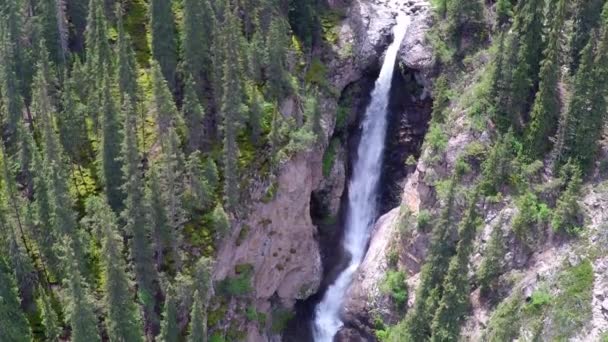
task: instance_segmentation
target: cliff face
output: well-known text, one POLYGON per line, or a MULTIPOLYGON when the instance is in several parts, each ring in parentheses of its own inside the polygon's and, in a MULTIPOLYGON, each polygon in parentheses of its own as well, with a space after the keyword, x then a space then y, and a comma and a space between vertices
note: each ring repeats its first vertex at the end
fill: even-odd
MULTIPOLYGON (((349 3, 333 1, 332 5, 346 10, 346 17, 338 24, 338 40, 322 56, 321 61, 326 67, 331 93, 325 91, 319 95, 324 136, 312 150, 298 153, 282 164, 272 184, 255 184, 250 191, 251 202, 248 216, 237 223, 237 228, 219 252, 214 277, 217 281, 236 277, 245 269, 251 269, 252 294, 248 300, 233 299, 228 305, 234 320, 238 320, 239 312, 249 308, 245 302, 250 301, 257 312, 270 317, 278 310, 292 310, 295 301, 307 298, 318 290, 323 272, 317 230, 311 219, 311 194, 321 192, 332 216, 337 215, 340 205, 340 199, 345 188, 347 160, 346 149, 344 145, 333 146, 336 156, 330 169, 323 174, 323 155, 335 130, 339 95, 348 86, 358 80, 371 68, 376 68, 380 61, 381 54, 391 39, 390 34, 397 8, 404 9, 415 18, 412 33, 404 45, 402 62, 409 67, 423 69, 431 64, 430 51, 424 45, 424 30, 419 29, 426 24, 426 2, 384 1, 359 0, 349 3)), ((260 341, 277 339, 276 332, 269 333, 272 323, 270 319, 265 325, 243 320, 249 341, 260 341)), ((293 99, 286 99, 281 108, 282 115, 293 116, 297 110, 293 99)))

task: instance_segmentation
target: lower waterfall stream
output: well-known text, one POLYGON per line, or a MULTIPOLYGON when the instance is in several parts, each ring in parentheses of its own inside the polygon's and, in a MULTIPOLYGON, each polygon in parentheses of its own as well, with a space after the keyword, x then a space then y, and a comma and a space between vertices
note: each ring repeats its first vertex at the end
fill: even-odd
POLYGON ((363 119, 361 138, 357 151, 357 159, 354 165, 349 187, 343 247, 350 257, 350 261, 346 267, 339 275, 333 284, 329 286, 322 300, 315 309, 313 324, 313 334, 315 342, 331 342, 343 324, 340 317, 345 295, 352 281, 353 277, 364 257, 370 234, 370 230, 376 217, 378 188, 382 169, 384 146, 387 128, 387 116, 390 90, 398 52, 409 25, 409 17, 399 16, 393 31, 394 39, 387 50, 385 58, 363 119))

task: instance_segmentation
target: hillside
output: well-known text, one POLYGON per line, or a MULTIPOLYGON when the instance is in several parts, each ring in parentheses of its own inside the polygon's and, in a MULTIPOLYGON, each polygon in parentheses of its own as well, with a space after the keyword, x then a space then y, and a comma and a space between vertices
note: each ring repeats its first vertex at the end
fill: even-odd
POLYGON ((0 341, 318 341, 608 341, 608 145, 605 138, 608 86, 608 3, 601 0, 154 0, 0 0, 0 112, 1 116, 0 261, 0 341))

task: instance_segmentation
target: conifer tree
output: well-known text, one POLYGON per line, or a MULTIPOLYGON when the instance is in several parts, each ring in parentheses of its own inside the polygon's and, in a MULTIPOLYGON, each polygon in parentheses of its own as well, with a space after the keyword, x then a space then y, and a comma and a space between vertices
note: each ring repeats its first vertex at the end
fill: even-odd
POLYGON ((555 150, 555 164, 557 168, 563 165, 570 159, 578 162, 584 172, 589 170, 592 165, 597 149, 597 143, 601 137, 606 108, 606 95, 608 84, 608 6, 605 6, 601 31, 597 38, 591 38, 583 51, 575 79, 568 109, 562 116, 560 120, 555 150))
POLYGON ((108 202, 115 212, 119 212, 123 209, 124 194, 121 188, 122 182, 121 171, 123 163, 120 157, 120 144, 123 139, 122 128, 118 116, 118 112, 111 93, 109 77, 104 78, 102 93, 102 120, 103 126, 101 140, 100 159, 102 172, 101 176, 108 202))
POLYGON ((183 201, 190 206, 194 210, 201 210, 208 207, 212 203, 213 195, 207 181, 204 177, 201 161, 201 155, 199 151, 195 151, 188 157, 187 168, 187 185, 188 183, 187 200, 183 201))
POLYGON ((93 302, 90 293, 80 272, 81 266, 79 266, 78 261, 71 247, 72 243, 69 238, 63 240, 64 248, 68 253, 65 259, 67 278, 64 282, 69 294, 67 297, 68 302, 66 308, 67 319, 71 327, 71 338, 73 342, 98 342, 101 340, 97 326, 97 320, 93 308, 93 302))
POLYGON ((173 0, 152 0, 150 3, 150 21, 152 44, 152 54, 154 58, 158 63, 163 76, 170 88, 173 92, 177 90, 177 79, 176 72, 178 60, 177 48, 176 29, 172 5, 173 0))
POLYGON ((0 38, 0 57, 3 61, 0 65, 0 88, 3 101, 3 110, 4 124, 6 128, 6 134, 8 137, 6 144, 7 147, 14 146, 14 141, 17 142, 15 135, 18 124, 21 120, 23 103, 19 90, 19 85, 17 75, 17 66, 13 56, 15 56, 15 45, 1 28, 0 30, 1 35, 0 38))
POLYGON ((202 147, 203 139, 203 126, 204 112, 195 90, 197 86, 192 78, 188 77, 185 83, 185 96, 182 110, 188 132, 188 147, 191 152, 202 147))
POLYGON ((207 342, 206 334, 204 326, 203 317, 202 305, 200 297, 198 290, 194 293, 194 302, 191 313, 190 328, 188 339, 188 342, 207 342))
POLYGON ((269 63, 267 75, 268 79, 268 92, 270 97, 278 101, 285 97, 291 90, 287 72, 286 61, 287 49, 289 45, 287 38, 287 30, 283 19, 277 16, 273 16, 270 25, 266 43, 269 63))
MULTIPOLYGON (((215 28, 215 16, 209 0, 184 0, 183 4, 184 8, 183 28, 182 39, 185 69, 189 71, 193 78, 194 84, 198 85, 198 90, 202 89, 202 85, 211 81, 212 53, 211 49, 212 45, 212 39, 215 28)), ((202 99, 200 90, 197 94, 201 100, 202 99)))
POLYGON ((182 199, 184 191, 184 179, 185 161, 180 146, 179 138, 174 128, 170 126, 167 138, 163 143, 163 148, 164 152, 162 160, 163 168, 162 181, 165 194, 166 192, 168 221, 172 238, 170 240, 174 262, 176 263, 177 269, 181 269, 181 259, 179 251, 181 243, 181 229, 184 223, 185 215, 182 204, 182 199))
POLYGON ((203 166, 203 171, 204 177, 207 182, 212 193, 216 191, 219 184, 219 178, 217 166, 212 157, 208 157, 205 162, 203 166))
MULTIPOLYGON (((55 239, 58 233, 54 229, 52 218, 53 213, 52 208, 52 202, 50 196, 50 189, 49 168, 43 162, 39 152, 36 150, 33 154, 34 158, 33 165, 33 169, 35 200, 34 204, 36 220, 36 228, 34 235, 43 259, 44 263, 54 274, 58 274, 59 260, 53 247, 55 244, 55 239)), ((25 133, 32 141, 31 133, 27 132, 25 133)))
MULTIPOLYGON (((2 74, 13 75, 13 79, 5 80, 12 83, 5 86, 15 86, 25 105, 29 105, 31 101, 31 83, 34 72, 33 67, 36 64, 31 61, 31 51, 21 44, 23 36, 26 34, 24 28, 25 17, 22 13, 23 7, 20 0, 6 0, 2 9, 4 22, 0 30, 1 33, 0 44, 2 52, 0 55, 3 59, 2 68, 2 74)), ((8 93, 12 93, 15 89, 2 89, 8 93)), ((13 112, 9 109, 9 113, 13 112)))
POLYGON ((511 123, 517 132, 521 131, 523 120, 528 109, 537 85, 542 55, 544 49, 543 38, 544 6, 544 0, 523 0, 518 3, 517 13, 513 27, 513 35, 509 45, 510 50, 516 52, 516 57, 512 76, 510 98, 509 110, 515 114, 514 121, 511 123))
POLYGON ((195 291, 195 301, 197 298, 200 302, 200 310, 202 330, 202 335, 205 339, 207 335, 207 322, 209 302, 213 294, 213 260, 203 256, 197 262, 194 269, 195 291))
POLYGON ((133 261, 138 287, 138 293, 144 308, 144 318, 147 332, 154 332, 158 330, 159 318, 155 311, 156 303, 155 297, 159 291, 158 284, 158 277, 153 262, 153 255, 148 236, 143 181, 140 169, 140 157, 137 145, 136 125, 131 100, 127 97, 124 112, 125 122, 125 133, 122 148, 122 154, 124 161, 122 172, 124 183, 123 188, 127 195, 125 202, 125 208, 122 216, 125 223, 125 229, 132 237, 130 250, 133 261))
POLYGON ((263 120, 264 110, 262 104, 263 99, 261 95, 258 90, 254 86, 251 92, 250 99, 248 109, 249 107, 249 116, 248 120, 251 131, 251 139, 254 144, 255 145, 259 144, 262 133, 263 120))
POLYGON ((135 54, 132 47, 130 38, 125 31, 123 20, 124 13, 122 8, 120 6, 117 14, 118 18, 117 29, 118 27, 117 50, 117 73, 118 87, 120 91, 120 105, 125 105, 127 95, 135 104, 139 98, 137 79, 137 63, 135 58, 135 54))
POLYGON ((257 84, 262 84, 264 79, 265 71, 269 63, 268 51, 264 40, 265 34, 264 28, 262 26, 260 19, 259 9, 256 9, 254 16, 254 26, 255 30, 249 43, 248 62, 249 73, 252 80, 257 84))
POLYGON ((427 259, 421 270, 421 276, 419 285, 416 294, 416 300, 413 307, 406 318, 407 330, 407 337, 413 341, 422 341, 427 340, 432 336, 431 325, 435 312, 438 308, 442 290, 442 285, 449 267, 450 258, 453 253, 453 247, 450 242, 449 236, 451 229, 451 224, 450 224, 453 207, 455 187, 455 180, 450 181, 447 201, 433 230, 431 240, 431 244, 428 253, 427 259))
POLYGON ((68 36, 66 9, 63 5, 65 3, 52 0, 40 0, 37 4, 38 21, 40 33, 45 41, 47 49, 54 64, 61 67, 67 61, 68 46, 67 42, 68 36))
MULTIPOLYGON (((101 0, 90 0, 88 8, 87 25, 85 33, 86 55, 86 75, 88 75, 90 84, 83 84, 83 86, 88 86, 89 96, 91 100, 99 100, 95 97, 99 97, 98 90, 103 86, 103 78, 107 76, 99 70, 111 70, 111 59, 110 61, 111 52, 107 37, 107 20, 105 15, 103 1, 101 0)), ((90 110, 92 111, 99 107, 99 102, 93 102, 88 104, 95 106, 90 110)))
POLYGON ((220 203, 218 203, 212 213, 214 229, 218 238, 221 239, 225 237, 229 232, 230 228, 230 224, 229 219, 224 209, 220 203))
POLYGON ((170 231, 169 220, 166 208, 167 207, 166 203, 165 194, 162 190, 161 184, 161 180, 159 176, 157 167, 153 167, 151 170, 148 185, 148 192, 147 196, 148 208, 148 216, 150 221, 152 238, 157 269, 160 269, 163 264, 165 250, 173 245, 172 240, 173 236, 170 231))
POLYGON ((504 253, 505 255, 503 232, 500 225, 504 222, 501 216, 498 221, 500 223, 494 227, 491 234, 484 258, 481 263, 477 277, 480 289, 481 296, 486 296, 494 290, 494 284, 496 279, 502 272, 504 253))
POLYGON ((160 66, 158 63, 153 63, 152 68, 152 78, 153 86, 154 104, 156 112, 158 129, 159 129, 159 136, 162 142, 165 139, 170 126, 173 124, 180 125, 182 121, 178 114, 175 104, 173 101, 173 97, 162 74, 160 66))
POLYGON ((105 281, 103 288, 104 296, 104 306, 107 311, 106 323, 110 340, 144 342, 142 322, 139 311, 134 301, 130 288, 129 276, 126 272, 126 265, 123 258, 122 243, 117 233, 116 219, 113 212, 104 201, 99 198, 91 197, 87 201, 87 212, 91 219, 92 224, 96 226, 102 235, 102 256, 103 274, 105 281))
POLYGON ((17 293, 14 277, 4 258, 0 255, 0 298, 3 298, 0 302, 0 331, 2 331, 2 335, 7 341, 22 342, 28 342, 32 339, 31 330, 20 306, 20 300, 17 293))
POLYGON ((62 104, 63 110, 58 113, 58 122, 60 139, 64 150, 67 154, 74 162, 81 163, 85 161, 90 149, 87 133, 86 118, 86 113, 85 106, 81 103, 77 93, 78 84, 74 77, 67 77, 64 83, 64 88, 62 94, 62 104))
POLYGON ((53 308, 51 304, 49 296, 39 287, 40 297, 39 295, 38 305, 41 310, 42 322, 44 326, 46 341, 53 342, 58 342, 60 337, 61 331, 60 323, 57 314, 53 308))
MULTIPOLYGON (((451 37, 451 40, 456 42, 456 46, 460 47, 460 40, 465 33, 472 35, 478 35, 482 34, 483 16, 484 11, 482 2, 479 0, 446 0, 446 16, 448 27, 448 32, 451 37)), ((478 40, 481 37, 477 37, 478 40)))
POLYGON ((500 27, 508 23, 513 14, 512 11, 512 5, 510 0, 497 0, 496 5, 496 9, 497 23, 499 27, 500 27))
POLYGON ((460 327, 463 321, 466 316, 469 305, 469 291, 468 268, 470 256, 473 248, 473 242, 477 228, 480 224, 480 220, 477 215, 476 210, 479 188, 475 188, 473 194, 464 217, 459 226, 459 240, 456 251, 456 255, 452 257, 449 264, 446 277, 443 282, 443 291, 441 301, 434 316, 432 324, 432 334, 431 341, 457 341, 460 335, 460 327))
POLYGON ((602 7, 604 4, 604 0, 578 0, 573 2, 573 31, 570 37, 569 47, 570 55, 570 72, 574 76, 578 68, 583 50, 588 43, 592 33, 601 23, 601 17, 602 7))
POLYGON ((160 340, 164 342, 178 342, 180 335, 180 329, 177 321, 178 317, 177 308, 177 301, 175 292, 172 286, 170 284, 166 291, 166 295, 164 308, 164 312, 160 336, 160 340))
POLYGON ((558 84, 560 77, 560 40, 567 9, 565 0, 559 0, 554 11, 552 11, 553 17, 549 19, 551 22, 547 45, 544 53, 544 57, 540 71, 540 85, 532 108, 530 125, 528 129, 526 140, 529 155, 536 158, 541 157, 548 150, 550 143, 548 138, 554 135, 557 128, 557 123, 559 118, 560 106, 559 88, 558 84))

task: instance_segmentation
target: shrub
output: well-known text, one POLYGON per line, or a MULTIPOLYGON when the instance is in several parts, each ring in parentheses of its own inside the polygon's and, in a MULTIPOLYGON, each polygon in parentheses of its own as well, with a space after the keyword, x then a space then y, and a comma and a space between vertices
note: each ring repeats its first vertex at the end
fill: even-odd
POLYGON ((283 332, 290 320, 295 316, 293 312, 289 310, 281 308, 277 308, 272 313, 272 322, 271 331, 276 334, 283 332))
POLYGON ((380 290, 384 293, 389 295, 400 309, 404 308, 408 298, 408 291, 406 283, 406 277, 404 271, 399 271, 389 270, 386 274, 384 281, 380 285, 380 290))
POLYGON ((223 294, 229 296, 233 296, 240 297, 248 295, 252 290, 252 286, 253 266, 248 264, 241 264, 234 267, 237 275, 233 277, 229 277, 221 281, 218 285, 218 291, 223 294))
POLYGON ((338 147, 340 142, 338 138, 333 138, 330 143, 325 152, 323 159, 322 167, 323 175, 326 177, 328 177, 333 167, 336 155, 336 151, 338 147))
POLYGON ((447 141, 448 143, 447 137, 439 124, 433 123, 430 128, 426 136, 426 141, 431 148, 437 153, 443 152, 447 146, 447 141))
POLYGON ((424 232, 429 226, 431 220, 431 216, 428 210, 424 209, 423 209, 419 211, 417 218, 417 229, 424 232))

